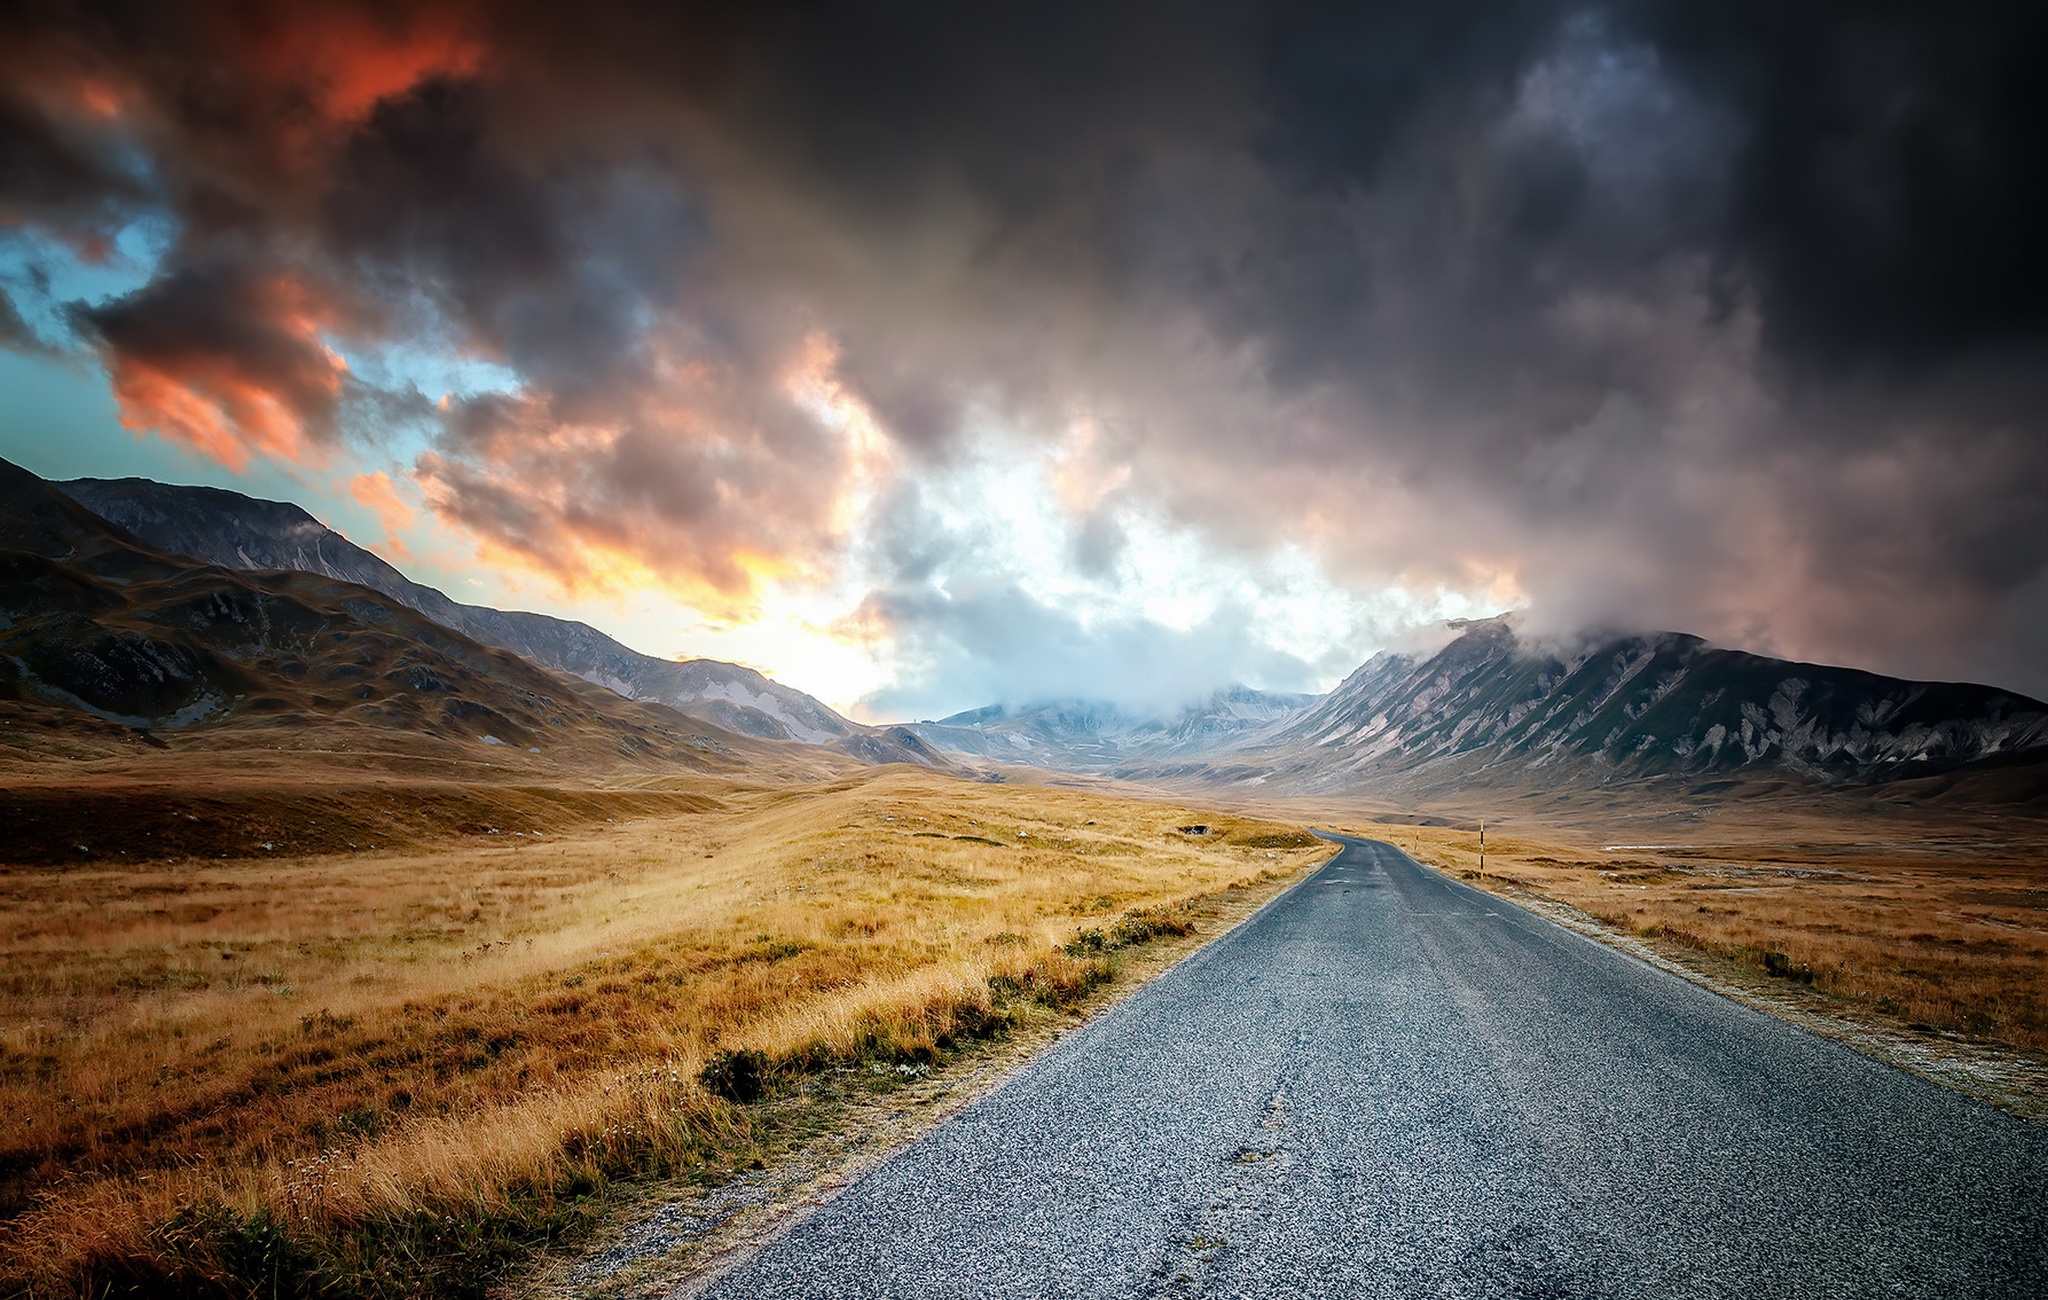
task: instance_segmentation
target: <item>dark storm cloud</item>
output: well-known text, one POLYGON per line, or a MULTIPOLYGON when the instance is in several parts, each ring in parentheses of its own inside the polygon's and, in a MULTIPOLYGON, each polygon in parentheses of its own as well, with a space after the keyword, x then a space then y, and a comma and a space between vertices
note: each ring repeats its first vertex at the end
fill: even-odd
POLYGON ((70 130, 0 87, 0 224, 47 222, 69 231, 104 237, 113 218, 141 196, 141 187, 109 158, 86 133, 70 130))
MULTIPOLYGON (((1673 0, 1115 5, 619 5, 319 5, 264 15, 233 6, 53 8, 0 20, 10 79, 0 111, 0 220, 84 239, 116 213, 158 203, 181 234, 157 285, 82 315, 141 424, 209 405, 226 420, 217 454, 319 446, 353 389, 321 371, 317 340, 342 332, 499 360, 525 385, 517 396, 451 405, 422 474, 445 515, 550 572, 625 560, 735 593, 759 567, 829 564, 845 453, 788 401, 793 375, 831 384, 872 411, 910 465, 944 462, 982 421, 1053 439, 1085 419, 1096 433, 1079 465, 1230 545, 1302 541, 1359 583, 1471 585, 1504 575, 1561 618, 1639 616, 1783 650, 1913 672, 1981 672, 2042 691, 2039 601, 2048 546, 2037 526, 2048 390, 2048 92, 2033 68, 2048 16, 2014 4, 1685 4, 1673 0), (201 311, 195 276, 224 285, 201 311)), ((958 607, 896 598, 887 619, 905 641, 958 621, 958 607)), ((1076 566, 1100 570, 1118 551, 1115 518, 1098 510, 1077 533, 1076 566)), ((906 592, 939 562, 925 554, 900 574, 906 592)))
POLYGON ((1789 351, 1840 365, 1905 360, 1932 362, 2018 339, 2039 340, 2048 323, 2048 163, 2041 146, 2048 119, 2048 82, 2040 76, 2040 52, 2048 46, 2048 8, 1990 0, 1938 5, 1901 2, 1784 5, 1738 0, 1729 4, 1645 6, 1632 15, 1682 78, 1739 111, 1744 145, 1726 194, 1720 255, 1757 293, 1772 342, 1789 351))
POLYGON ((422 293, 462 328, 469 343, 503 358, 528 379, 562 399, 576 392, 601 390, 647 361, 640 343, 650 320, 687 290, 690 260, 703 244, 702 221, 674 174, 641 159, 592 156, 538 161, 526 155, 528 143, 496 122, 507 106, 475 83, 436 80, 378 106, 342 148, 317 227, 327 245, 378 280, 393 298, 422 293))
POLYGON ((357 333, 374 319, 347 292, 301 279, 297 270, 253 254, 171 266, 141 290, 97 306, 74 306, 73 328, 99 348, 127 423, 165 430, 231 464, 241 465, 251 451, 293 460, 318 460, 335 444, 347 378, 346 366, 321 337, 357 333))

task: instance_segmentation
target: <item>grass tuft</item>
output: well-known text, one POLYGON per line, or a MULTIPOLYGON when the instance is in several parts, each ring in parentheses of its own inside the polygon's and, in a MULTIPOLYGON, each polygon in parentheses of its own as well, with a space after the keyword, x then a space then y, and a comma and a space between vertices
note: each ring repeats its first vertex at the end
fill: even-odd
POLYGON ((713 1054, 698 1073, 698 1081, 708 1093, 734 1103, 745 1104, 757 1101, 765 1094, 770 1063, 764 1054, 756 1050, 743 1048, 736 1050, 722 1049, 713 1054))

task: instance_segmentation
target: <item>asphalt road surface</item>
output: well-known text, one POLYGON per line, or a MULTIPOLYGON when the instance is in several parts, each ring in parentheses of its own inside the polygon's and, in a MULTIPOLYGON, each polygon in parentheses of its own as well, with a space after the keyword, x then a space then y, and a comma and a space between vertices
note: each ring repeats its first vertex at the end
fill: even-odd
POLYGON ((1387 844, 1348 839, 1338 857, 1231 935, 1199 952, 863 1179, 712 1285, 714 1297, 1552 1296, 1733 1297, 2048 1296, 2048 1132, 1813 1036, 1429 871, 1387 844))

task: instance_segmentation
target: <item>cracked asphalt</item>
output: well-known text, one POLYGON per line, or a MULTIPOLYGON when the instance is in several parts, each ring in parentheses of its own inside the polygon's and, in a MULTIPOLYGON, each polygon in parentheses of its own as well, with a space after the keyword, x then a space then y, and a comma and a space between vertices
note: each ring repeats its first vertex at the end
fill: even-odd
POLYGON ((1764 1015, 1426 869, 1385 843, 1346 838, 1339 856, 1248 922, 1103 1015, 698 1292, 713 1297, 1083 1297, 2048 1296, 2048 1132, 1764 1015))

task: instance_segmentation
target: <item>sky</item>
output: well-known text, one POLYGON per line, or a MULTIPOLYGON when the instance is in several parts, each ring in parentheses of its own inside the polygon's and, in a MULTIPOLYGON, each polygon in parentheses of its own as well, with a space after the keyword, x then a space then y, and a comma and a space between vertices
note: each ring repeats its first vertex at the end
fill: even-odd
POLYGON ((192 3, 10 5, 0 17, 0 454, 46 477, 139 475, 291 500, 458 599, 581 617, 648 654, 735 659, 870 721, 1069 696, 1168 706, 1224 683, 1321 691, 1420 623, 1523 609, 1532 628, 1677 629, 1764 653, 2048 694, 2048 87, 2048 8, 2014 4, 1384 0, 1380 3, 862 4, 192 3))

